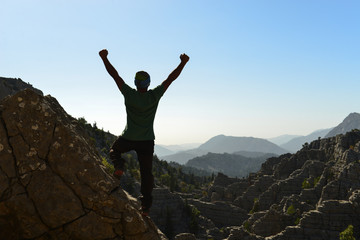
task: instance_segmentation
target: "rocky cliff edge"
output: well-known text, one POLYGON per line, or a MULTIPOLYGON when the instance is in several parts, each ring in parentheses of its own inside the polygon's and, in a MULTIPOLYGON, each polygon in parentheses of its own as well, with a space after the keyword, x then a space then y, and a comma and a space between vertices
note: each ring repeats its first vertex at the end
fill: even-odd
POLYGON ((149 218, 143 218, 138 211, 138 202, 118 187, 119 183, 111 176, 107 172, 95 150, 82 135, 74 119, 64 111, 55 98, 48 96, 44 97, 28 89, 6 98, 0 102, 0 239, 145 239, 166 239, 149 218))

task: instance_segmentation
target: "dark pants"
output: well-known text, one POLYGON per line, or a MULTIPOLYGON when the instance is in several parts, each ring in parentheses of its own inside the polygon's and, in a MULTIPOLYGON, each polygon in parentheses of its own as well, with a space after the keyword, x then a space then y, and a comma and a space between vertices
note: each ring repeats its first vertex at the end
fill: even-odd
POLYGON ((125 161, 121 156, 122 153, 128 152, 132 150, 136 151, 140 167, 141 179, 141 194, 143 195, 141 200, 143 208, 150 208, 152 204, 152 192, 154 185, 154 178, 152 172, 152 163, 154 148, 154 140, 146 141, 133 141, 129 140, 119 137, 113 144, 110 153, 110 158, 114 165, 115 169, 123 169, 125 161))

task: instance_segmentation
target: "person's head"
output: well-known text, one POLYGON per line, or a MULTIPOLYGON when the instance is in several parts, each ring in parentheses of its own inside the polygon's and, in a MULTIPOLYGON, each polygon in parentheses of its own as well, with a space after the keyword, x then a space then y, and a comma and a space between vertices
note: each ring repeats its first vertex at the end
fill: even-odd
POLYGON ((138 90, 147 90, 150 84, 150 76, 147 72, 143 71, 140 71, 136 73, 134 82, 138 90))

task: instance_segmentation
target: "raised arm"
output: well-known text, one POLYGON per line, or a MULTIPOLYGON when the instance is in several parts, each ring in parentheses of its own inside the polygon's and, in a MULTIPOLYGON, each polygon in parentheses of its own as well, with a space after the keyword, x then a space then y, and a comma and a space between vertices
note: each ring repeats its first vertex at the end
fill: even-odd
POLYGON ((123 79, 121 78, 116 70, 109 61, 107 57, 108 53, 109 52, 105 49, 104 49, 99 52, 99 54, 103 62, 107 71, 115 81, 120 91, 124 83, 123 79))
POLYGON ((168 77, 162 84, 164 87, 166 92, 167 89, 173 81, 177 79, 178 75, 179 76, 187 62, 189 61, 189 56, 188 56, 185 54, 181 54, 180 57, 181 62, 180 63, 170 74, 168 77))

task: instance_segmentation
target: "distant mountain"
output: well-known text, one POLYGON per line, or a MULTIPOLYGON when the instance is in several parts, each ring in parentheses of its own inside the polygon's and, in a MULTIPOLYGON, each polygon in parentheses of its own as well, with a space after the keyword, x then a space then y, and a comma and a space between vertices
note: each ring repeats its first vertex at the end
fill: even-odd
POLYGON ((262 163, 266 161, 267 157, 248 158, 240 155, 224 153, 223 154, 215 153, 209 153, 203 156, 197 157, 188 161, 185 166, 190 167, 196 168, 204 171, 217 173, 220 172, 228 176, 235 177, 246 177, 249 173, 258 171, 260 168, 262 163))
MULTIPOLYGON (((182 152, 194 149, 195 149, 202 144, 200 143, 186 143, 188 144, 170 145, 155 145, 155 154, 159 157, 167 156, 177 154, 178 152, 182 152)), ((191 157, 194 157, 198 155, 196 153, 195 155, 191 154, 190 153, 191 157)))
POLYGON ((241 151, 237 151, 239 152, 234 152, 233 154, 239 155, 249 158, 254 158, 263 157, 267 158, 274 157, 280 156, 279 155, 271 153, 255 152, 241 151))
POLYGON ((201 149, 195 148, 197 149, 186 150, 188 151, 182 151, 171 155, 163 156, 160 158, 167 161, 168 162, 175 162, 180 164, 184 164, 189 160, 199 156, 201 156, 206 154, 210 151, 206 151, 201 149))
POLYGON ((176 169, 181 169, 182 172, 186 174, 192 174, 192 175, 201 177, 206 176, 211 176, 213 172, 208 171, 184 165, 182 165, 178 163, 174 162, 170 162, 168 165, 176 169))
POLYGON ((286 135, 281 135, 277 137, 272 138, 268 138, 267 140, 275 144, 280 146, 280 145, 284 144, 297 137, 301 137, 301 135, 294 135, 284 134, 286 135))
POLYGON ((13 95, 18 92, 25 89, 31 89, 37 93, 41 95, 43 95, 42 91, 33 87, 31 84, 27 83, 26 83, 19 78, 8 78, 0 77, 0 100, 4 99, 5 97, 13 95))
POLYGON ((319 138, 320 137, 322 138, 333 129, 331 128, 327 128, 329 129, 324 129, 315 131, 308 135, 304 136, 297 137, 284 144, 280 145, 283 148, 288 150, 293 153, 294 153, 301 149, 303 144, 307 142, 309 143, 319 138))
POLYGON ((169 162, 173 161, 181 164, 185 164, 189 160, 198 157, 202 156, 208 153, 234 153, 247 156, 258 156, 270 153, 276 155, 280 155, 288 152, 288 151, 264 139, 249 137, 235 137, 220 135, 212 138, 197 148, 185 151, 183 151, 170 155, 163 156, 160 158, 169 162))
POLYGON ((169 145, 158 145, 165 148, 173 152, 174 153, 182 151, 185 151, 197 148, 202 144, 200 143, 189 143, 185 144, 169 145))
POLYGON ((173 154, 175 153, 174 151, 170 150, 167 148, 160 145, 155 145, 154 149, 154 153, 159 157, 160 157, 173 154))
POLYGON ((199 146, 199 149, 210 152, 215 153, 233 153, 239 151, 257 152, 272 153, 279 155, 288 152, 288 151, 267 140, 259 138, 249 137, 238 137, 219 135, 212 138, 205 143, 199 146))
POLYGON ((355 112, 350 114, 343 120, 344 121, 334 128, 325 136, 326 138, 335 136, 339 134, 344 134, 354 129, 360 129, 360 114, 355 112))

